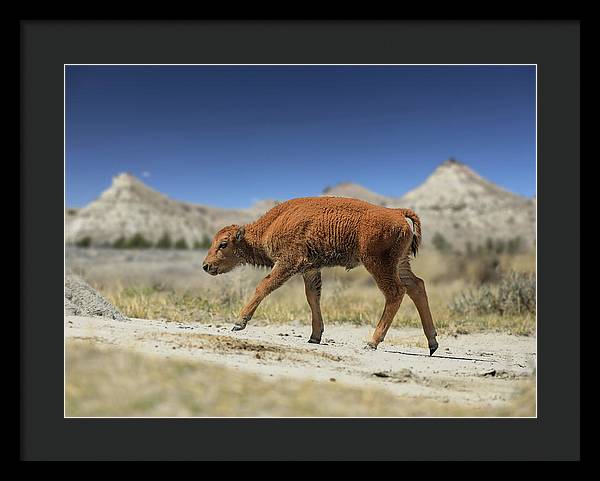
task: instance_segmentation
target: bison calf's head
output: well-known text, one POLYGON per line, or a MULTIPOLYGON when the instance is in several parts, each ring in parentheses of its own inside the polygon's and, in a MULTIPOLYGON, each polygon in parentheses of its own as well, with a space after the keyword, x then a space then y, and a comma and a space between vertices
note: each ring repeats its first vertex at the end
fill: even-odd
POLYGON ((216 275, 228 272, 244 262, 239 253, 239 249, 244 237, 244 228, 237 225, 231 225, 220 230, 215 236, 203 262, 203 267, 204 271, 212 275, 216 275))

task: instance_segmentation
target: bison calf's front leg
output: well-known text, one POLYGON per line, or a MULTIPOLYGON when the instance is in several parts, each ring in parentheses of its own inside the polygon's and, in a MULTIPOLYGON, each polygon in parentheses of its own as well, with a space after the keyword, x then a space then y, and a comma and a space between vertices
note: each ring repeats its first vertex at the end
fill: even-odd
POLYGON ((322 335, 324 328, 320 306, 321 286, 321 273, 317 270, 311 270, 303 274, 303 276, 305 287, 305 293, 311 310, 312 320, 312 332, 308 342, 319 344, 321 341, 322 335))
POLYGON ((250 301, 242 310, 240 314, 240 318, 235 324, 232 330, 234 331, 243 330, 246 326, 248 322, 253 316, 260 303, 264 298, 283 284, 293 275, 294 271, 288 267, 280 266, 276 264, 273 268, 270 274, 265 277, 258 285, 254 295, 250 301))

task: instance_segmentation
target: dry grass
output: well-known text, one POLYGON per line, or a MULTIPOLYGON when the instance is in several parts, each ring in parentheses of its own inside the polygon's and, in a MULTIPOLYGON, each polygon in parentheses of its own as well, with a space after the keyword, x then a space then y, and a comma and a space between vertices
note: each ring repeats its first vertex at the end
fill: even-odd
POLYGON ((536 305, 536 287, 535 276, 530 273, 511 271, 502 277, 496 286, 484 285, 475 290, 463 292, 454 298, 449 306, 451 311, 460 314, 488 314, 515 315, 528 314, 535 315, 536 305))
POLYGON ((416 398, 397 398, 387 392, 375 389, 361 389, 334 382, 264 380, 254 375, 241 373, 206 363, 154 358, 107 346, 92 345, 84 341, 69 340, 67 344, 66 363, 66 413, 67 417, 92 416, 98 417, 111 416, 284 416, 521 416, 535 415, 535 388, 532 382, 508 407, 489 409, 464 407, 416 398))
MULTIPOLYGON (((84 263, 75 256, 67 259, 70 266, 80 273, 111 302, 125 314, 131 317, 187 322, 192 321, 212 322, 216 319, 232 321, 253 293, 255 287, 268 271, 245 266, 223 276, 211 277, 201 271, 201 263, 204 253, 199 251, 191 252, 166 253, 160 252, 126 252, 124 259, 110 259, 119 254, 112 252, 101 253, 84 263)), ((474 311, 453 312, 449 307, 453 299, 461 294, 500 281, 504 271, 535 272, 535 257, 533 253, 513 255, 467 257, 454 255, 443 255, 433 250, 424 249, 412 263, 414 272, 426 281, 431 308, 440 333, 465 333, 483 330, 497 330, 530 336, 535 330, 535 313, 502 315, 498 312, 481 313, 474 311)), ((343 268, 324 269, 323 276, 322 310, 326 323, 350 323, 356 325, 375 325, 381 314, 384 303, 383 297, 370 276, 362 266, 347 273, 343 268)), ((258 324, 282 324, 299 320, 304 322, 310 320, 310 311, 305 298, 302 280, 297 276, 269 296, 259 307, 252 322, 258 324)), ((395 326, 420 327, 419 316, 410 299, 406 297, 394 322, 395 326)))

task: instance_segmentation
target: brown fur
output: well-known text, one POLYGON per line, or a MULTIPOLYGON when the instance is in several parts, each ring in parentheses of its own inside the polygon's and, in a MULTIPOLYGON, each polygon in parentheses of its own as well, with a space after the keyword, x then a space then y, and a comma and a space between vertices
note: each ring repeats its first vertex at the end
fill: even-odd
POLYGON ((415 276, 410 269, 409 254, 416 255, 421 239, 421 225, 418 217, 411 209, 394 209, 373 205, 357 199, 333 197, 315 197, 294 199, 277 205, 256 221, 242 227, 235 225, 225 227, 216 234, 204 262, 204 270, 213 275, 225 273, 242 264, 272 267, 271 272, 258 285, 254 296, 241 312, 234 330, 244 329, 263 299, 294 275, 300 274, 304 277, 306 295, 312 314, 312 333, 309 342, 319 343, 323 332, 323 324, 320 308, 321 279, 320 270, 325 267, 342 266, 349 270, 362 263, 375 280, 386 301, 384 311, 368 347, 375 348, 384 338, 406 292, 414 302, 420 315, 431 353, 437 348, 436 333, 429 307, 423 281, 415 276), (412 229, 407 219, 412 221, 412 229))

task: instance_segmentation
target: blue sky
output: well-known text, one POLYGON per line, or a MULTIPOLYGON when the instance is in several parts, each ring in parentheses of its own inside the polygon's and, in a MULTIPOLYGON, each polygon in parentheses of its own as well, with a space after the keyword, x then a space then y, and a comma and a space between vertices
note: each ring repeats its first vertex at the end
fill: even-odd
POLYGON ((224 207, 247 207, 259 198, 283 199, 320 194, 324 187, 346 181, 357 182, 380 194, 398 196, 420 184, 441 162, 450 157, 463 161, 483 176, 512 191, 528 196, 535 195, 535 66, 67 66, 66 73, 66 202, 68 207, 84 207, 110 185, 113 175, 127 171, 137 176, 152 187, 176 199, 224 207))

